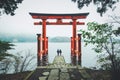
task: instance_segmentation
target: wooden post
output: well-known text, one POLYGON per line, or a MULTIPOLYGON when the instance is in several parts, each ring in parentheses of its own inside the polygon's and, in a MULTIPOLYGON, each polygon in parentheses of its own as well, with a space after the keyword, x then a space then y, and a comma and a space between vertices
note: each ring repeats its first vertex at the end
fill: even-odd
POLYGON ((71 37, 71 64, 73 64, 73 53, 74 55, 73 50, 73 43, 74 45, 73 41, 73 37, 71 37))
POLYGON ((81 49, 81 34, 78 34, 78 65, 82 66, 81 65, 81 54, 82 56, 81 49))
POLYGON ((72 55, 73 59, 73 65, 76 65, 76 19, 73 19, 73 35, 72 33, 73 37, 73 57, 72 55))
POLYGON ((46 47, 46 19, 41 20, 43 21, 42 24, 42 31, 43 43, 43 49, 44 53, 42 54, 45 54, 46 49, 45 51, 46 47))
POLYGON ((42 42, 43 46, 42 44, 43 50, 43 56, 42 60, 43 62, 43 66, 47 65, 46 64, 46 19, 42 19, 43 23, 42 21, 42 31, 43 35, 42 33, 43 40, 43 44, 42 42))
POLYGON ((41 62, 41 34, 37 34, 37 66, 40 66, 41 62))
POLYGON ((46 63, 48 63, 48 36, 46 39, 46 60, 47 58, 46 63))

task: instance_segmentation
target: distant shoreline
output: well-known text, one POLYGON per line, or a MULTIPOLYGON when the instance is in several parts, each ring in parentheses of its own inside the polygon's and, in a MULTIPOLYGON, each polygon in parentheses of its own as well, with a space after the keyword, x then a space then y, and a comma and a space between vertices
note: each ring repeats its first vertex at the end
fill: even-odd
MULTIPOLYGON (((26 41, 28 42, 10 42, 13 43, 37 43, 37 41, 32 42, 26 41)), ((50 41, 47 43, 71 43, 69 42, 54 42, 50 41)))

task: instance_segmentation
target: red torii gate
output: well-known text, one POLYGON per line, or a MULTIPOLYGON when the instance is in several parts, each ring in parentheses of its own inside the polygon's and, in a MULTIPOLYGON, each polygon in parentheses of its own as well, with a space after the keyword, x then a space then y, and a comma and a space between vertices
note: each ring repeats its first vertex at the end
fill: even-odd
POLYGON ((38 22, 34 22, 34 25, 42 25, 42 37, 41 34, 37 34, 38 38, 37 36, 38 44, 38 51, 37 58, 38 56, 37 60, 38 66, 43 66, 47 65, 48 61, 48 37, 46 37, 46 25, 73 25, 72 30, 71 45, 71 63, 74 65, 78 64, 81 65, 81 34, 76 35, 76 25, 83 25, 86 23, 82 22, 77 22, 77 19, 85 19, 88 15, 90 13, 85 13, 69 14, 52 14, 36 13, 30 13, 30 15, 31 15, 33 19, 40 19, 43 21, 41 22, 42 21, 38 22), (62 22, 62 19, 72 19, 72 22, 62 22), (47 19, 55 19, 58 21, 54 22, 48 22, 47 19))

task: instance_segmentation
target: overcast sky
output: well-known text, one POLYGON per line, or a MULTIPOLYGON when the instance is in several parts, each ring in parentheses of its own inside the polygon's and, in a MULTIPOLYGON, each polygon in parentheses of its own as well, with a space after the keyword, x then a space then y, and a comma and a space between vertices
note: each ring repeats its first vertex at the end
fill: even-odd
MULTIPOLYGON (((24 34, 22 35, 26 34, 35 35, 38 33, 41 33, 41 29, 42 27, 41 25, 37 26, 33 25, 33 22, 36 20, 33 20, 29 14, 29 12, 42 13, 83 13, 88 12, 90 13, 87 18, 86 20, 82 20, 86 23, 88 22, 95 21, 101 23, 107 22, 108 18, 108 15, 113 15, 111 14, 117 13, 119 14, 120 7, 117 7, 115 11, 113 12, 110 11, 112 10, 107 11, 109 12, 103 15, 105 16, 101 17, 97 12, 96 14, 96 7, 93 5, 88 6, 90 7, 85 7, 81 10, 77 8, 77 4, 76 4, 70 0, 24 0, 22 4, 20 4, 18 9, 15 11, 16 15, 14 16, 9 16, 4 15, 0 16, 0 33, 13 34, 24 34)), ((48 24, 47 29, 47 36, 71 36, 72 34, 72 27, 71 25, 65 26, 60 25, 62 26, 54 25, 49 26, 48 24)), ((77 26, 77 30, 81 29, 85 29, 86 27, 86 25, 82 26, 77 26)))

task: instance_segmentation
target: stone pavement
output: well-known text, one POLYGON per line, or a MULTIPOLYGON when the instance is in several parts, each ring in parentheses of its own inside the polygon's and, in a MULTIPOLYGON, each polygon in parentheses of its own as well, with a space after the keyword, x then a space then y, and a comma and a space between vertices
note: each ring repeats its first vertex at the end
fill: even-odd
POLYGON ((87 70, 83 69, 79 66, 73 66, 69 64, 66 63, 64 57, 62 56, 56 56, 54 59, 53 63, 48 65, 49 66, 40 66, 32 73, 24 80, 92 80, 90 76, 86 71, 87 70))

